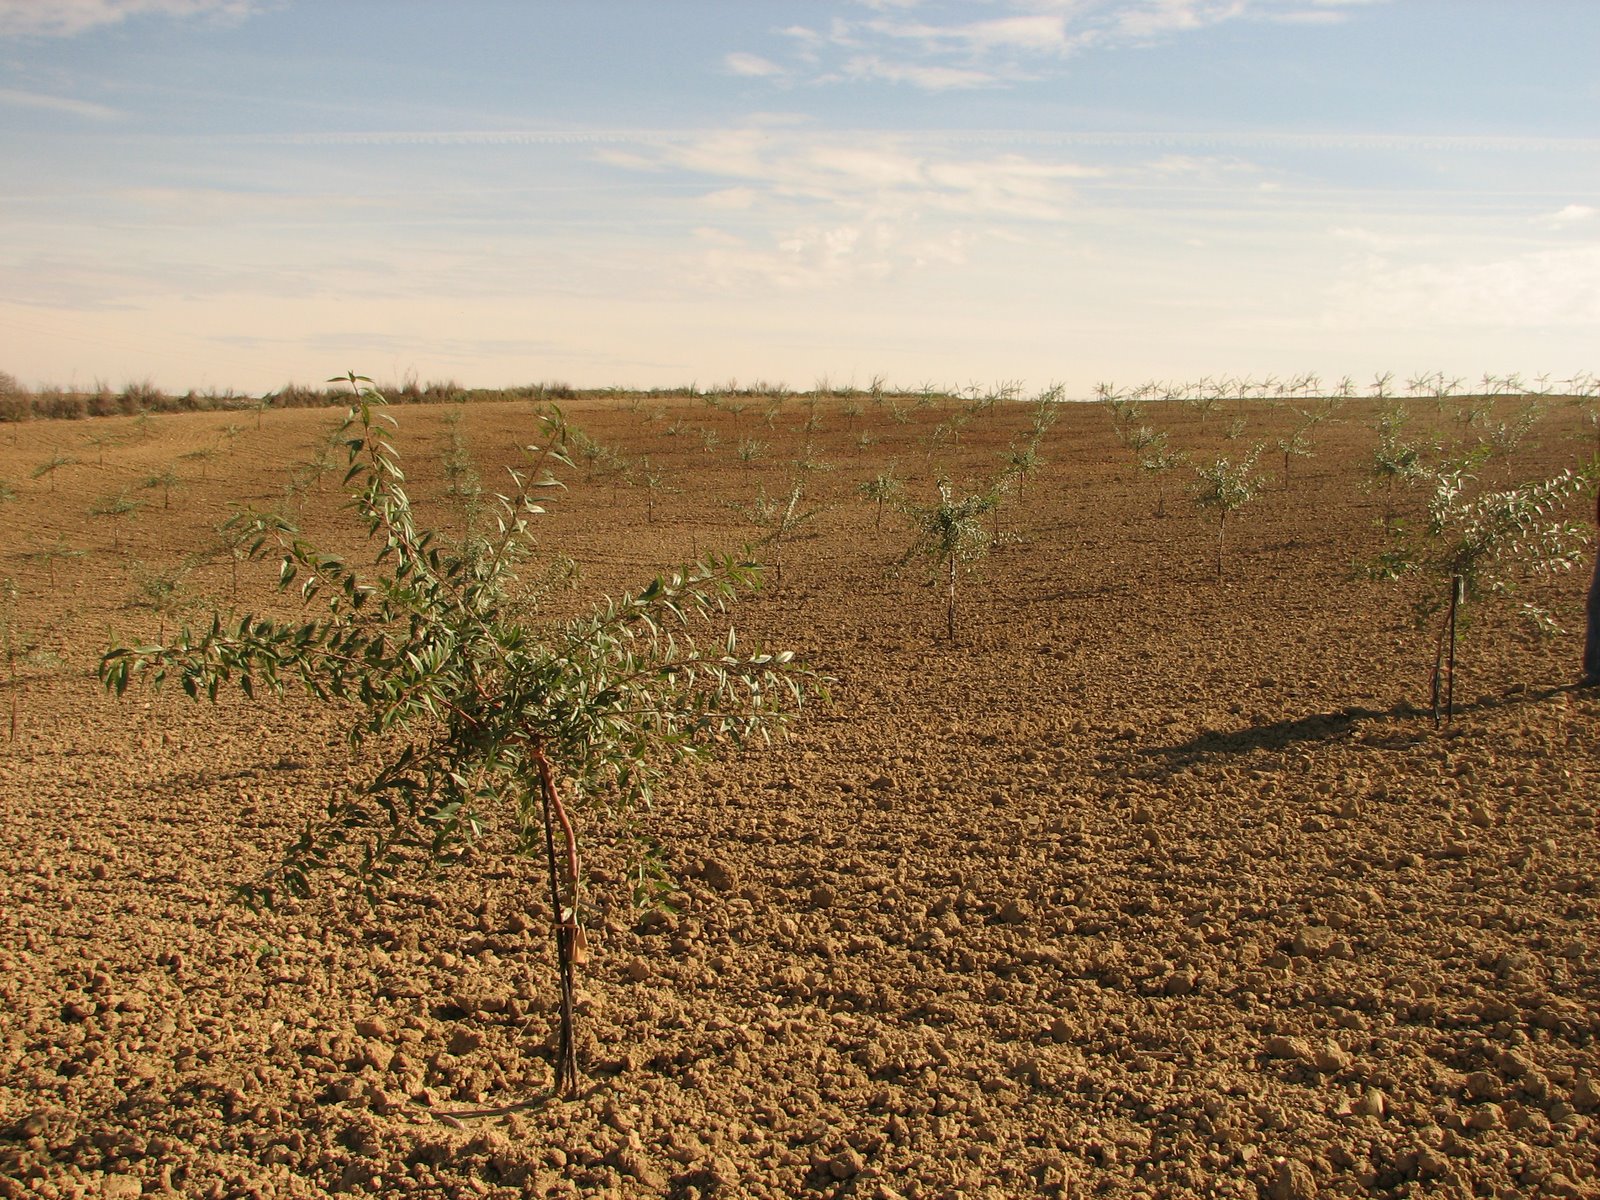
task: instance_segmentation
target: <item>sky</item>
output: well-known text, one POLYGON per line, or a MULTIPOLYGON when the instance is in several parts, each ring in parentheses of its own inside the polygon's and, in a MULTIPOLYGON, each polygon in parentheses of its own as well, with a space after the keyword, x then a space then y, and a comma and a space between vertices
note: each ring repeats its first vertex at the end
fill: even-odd
POLYGON ((1600 5, 1590 0, 252 0, 0 0, 0 367, 30 385, 266 390, 344 373, 490 387, 546 380, 586 387, 751 386, 1049 387, 1087 396, 1097 384, 1288 374, 1574 377, 1600 368, 1600 5))

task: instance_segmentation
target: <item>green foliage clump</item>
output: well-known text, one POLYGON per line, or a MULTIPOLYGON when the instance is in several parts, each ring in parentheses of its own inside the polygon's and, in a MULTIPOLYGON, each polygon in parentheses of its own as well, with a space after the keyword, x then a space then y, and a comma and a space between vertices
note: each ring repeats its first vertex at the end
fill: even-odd
POLYGON ((1520 583, 1539 576, 1570 570, 1582 561, 1590 531, 1562 516, 1566 504, 1593 482, 1598 464, 1498 490, 1476 490, 1473 469, 1483 455, 1477 454, 1434 471, 1426 523, 1414 529, 1402 524, 1391 529, 1392 546, 1365 566, 1368 576, 1393 581, 1416 577, 1424 581, 1413 605, 1419 626, 1442 615, 1431 680, 1436 717, 1442 696, 1447 715, 1452 707, 1456 625, 1461 610, 1469 602, 1516 599, 1517 612, 1541 632, 1560 632, 1560 625, 1548 609, 1518 596, 1520 583))
POLYGON ((783 566, 783 547, 798 530, 822 511, 821 506, 806 508, 802 506, 803 483, 796 478, 792 484, 786 500, 767 496, 764 488, 758 488, 758 494, 750 504, 739 509, 748 521, 768 531, 760 542, 771 547, 775 578, 781 583, 783 566))
POLYGON ((957 581, 960 570, 983 559, 991 548, 994 537, 981 518, 996 508, 999 502, 1000 487, 994 485, 982 492, 956 499, 949 481, 939 481, 937 503, 925 507, 907 503, 902 509, 913 524, 913 540, 902 558, 903 563, 919 557, 931 560, 946 579, 947 638, 953 643, 956 639, 957 611, 957 581))
POLYGON ((1237 510, 1260 497, 1267 485, 1267 478, 1256 473, 1255 466, 1263 447, 1259 442, 1237 464, 1223 456, 1210 464, 1195 466, 1196 478, 1191 495, 1196 506, 1205 512, 1214 513, 1218 523, 1217 576, 1220 580, 1224 574, 1225 539, 1227 520, 1237 510))
POLYGON ((857 493, 863 500, 875 504, 875 529, 881 533, 883 511, 886 504, 894 504, 904 492, 904 482, 897 477, 892 464, 889 468, 874 475, 872 479, 865 481, 858 486, 857 493))

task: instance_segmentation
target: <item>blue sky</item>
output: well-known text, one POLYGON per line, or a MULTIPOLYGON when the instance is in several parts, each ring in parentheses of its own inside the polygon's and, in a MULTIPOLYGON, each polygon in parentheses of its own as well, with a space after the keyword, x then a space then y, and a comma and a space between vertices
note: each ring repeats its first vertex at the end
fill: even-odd
POLYGON ((579 0, 519 3, 326 0, 0 0, 0 366, 33 385, 139 381, 257 391, 353 369, 382 378, 454 379, 473 386, 560 379, 580 386, 750 383, 1052 384, 1086 395, 1096 383, 1251 374, 1576 374, 1600 368, 1600 11, 1592 0, 579 0))

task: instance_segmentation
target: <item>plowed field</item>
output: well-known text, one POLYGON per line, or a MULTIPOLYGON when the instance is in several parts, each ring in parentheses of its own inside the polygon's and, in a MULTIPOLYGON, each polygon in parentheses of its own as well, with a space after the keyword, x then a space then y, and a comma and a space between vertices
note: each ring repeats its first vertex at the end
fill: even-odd
MULTIPOLYGON (((15 738, 0 744, 0 1196, 866 1196, 1596 1196, 1600 1086, 1600 690, 1575 691, 1587 567, 1531 586, 1572 632, 1541 639, 1485 606, 1462 635, 1453 723, 1436 729, 1426 711, 1434 634, 1411 625, 1408 591, 1352 575, 1352 563, 1381 549, 1384 493, 1361 491, 1374 409, 1352 402, 1284 479, 1271 445, 1296 419, 1288 408, 1151 406, 1145 417, 1198 457, 1240 453, 1258 437, 1274 484, 1230 523, 1224 575, 1216 575, 1216 533, 1172 475, 1159 517, 1156 481, 1136 470, 1099 405, 1069 406, 1041 444, 1042 467, 1006 498, 998 548, 961 581, 958 642, 945 640, 943 593, 913 561, 904 519, 860 501, 857 486, 892 463, 921 503, 939 477, 990 477, 1030 414, 1019 404, 975 414, 954 442, 933 437, 949 408, 861 403, 789 401, 718 410, 693 401, 569 405, 573 422, 663 477, 656 492, 575 471, 537 536, 581 568, 555 604, 576 609, 692 556, 759 536, 734 505, 787 493, 801 457, 805 503, 825 506, 783 550, 783 572, 734 611, 742 633, 796 651, 834 678, 831 706, 807 708, 782 744, 737 752, 675 781, 643 821, 679 873, 677 910, 641 919, 627 906, 620 854, 593 813, 584 825, 598 915, 580 991, 582 1096, 550 1100, 554 971, 538 873, 494 834, 448 875, 407 879, 373 911, 329 881, 311 901, 262 917, 229 901, 342 783, 368 767, 346 753, 340 718, 300 697, 192 705, 179 694, 104 695, 93 669, 112 638, 147 640, 212 604, 291 614, 271 561, 238 565, 211 547, 231 501, 271 504, 337 421, 329 410, 196 415, 0 426, 0 475, 16 494, 0 506, 0 576, 14 579, 15 738)), ((446 531, 456 527, 440 466, 452 412, 487 484, 537 432, 529 404, 395 408, 411 487, 446 531)), ((1556 403, 1511 460, 1506 479, 1548 474, 1588 453, 1577 409, 1556 403)), ((315 538, 358 554, 332 472, 308 488, 302 523, 315 538)), ((1412 433, 1450 439, 1474 432, 1419 400, 1412 433)), ((1424 497, 1402 490, 1394 504, 1416 520, 1424 497)))

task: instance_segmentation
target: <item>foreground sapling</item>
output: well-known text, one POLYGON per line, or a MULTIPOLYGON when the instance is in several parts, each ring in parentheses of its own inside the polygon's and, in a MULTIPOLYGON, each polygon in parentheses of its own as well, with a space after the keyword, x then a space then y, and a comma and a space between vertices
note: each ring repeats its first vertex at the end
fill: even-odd
POLYGON ((713 557, 653 580, 638 592, 600 601, 587 615, 551 622, 519 585, 518 567, 533 551, 529 524, 560 485, 551 469, 567 460, 559 444, 546 440, 495 500, 494 523, 483 546, 464 550, 417 523, 389 431, 396 425, 369 379, 350 375, 357 397, 345 427, 351 506, 376 552, 366 568, 321 550, 288 524, 261 523, 253 552, 281 551, 280 585, 321 610, 302 623, 213 613, 208 626, 181 630, 171 645, 112 647, 101 659, 99 677, 120 696, 132 682, 176 680, 190 698, 215 700, 223 686, 236 683, 247 696, 302 686, 313 698, 349 712, 348 741, 370 755, 366 780, 334 796, 263 881, 241 889, 246 900, 262 905, 309 895, 313 873, 327 869, 374 893, 409 865, 445 866, 494 826, 510 829, 519 853, 538 862, 548 890, 559 977, 559 1039, 554 1068, 555 1091, 569 1096, 577 1086, 574 973, 584 956, 578 829, 584 818, 625 834, 628 814, 646 803, 673 767, 781 724, 819 681, 787 654, 747 647, 727 627, 701 645, 693 627, 721 618, 736 595, 759 582, 758 568, 737 559, 713 557))

